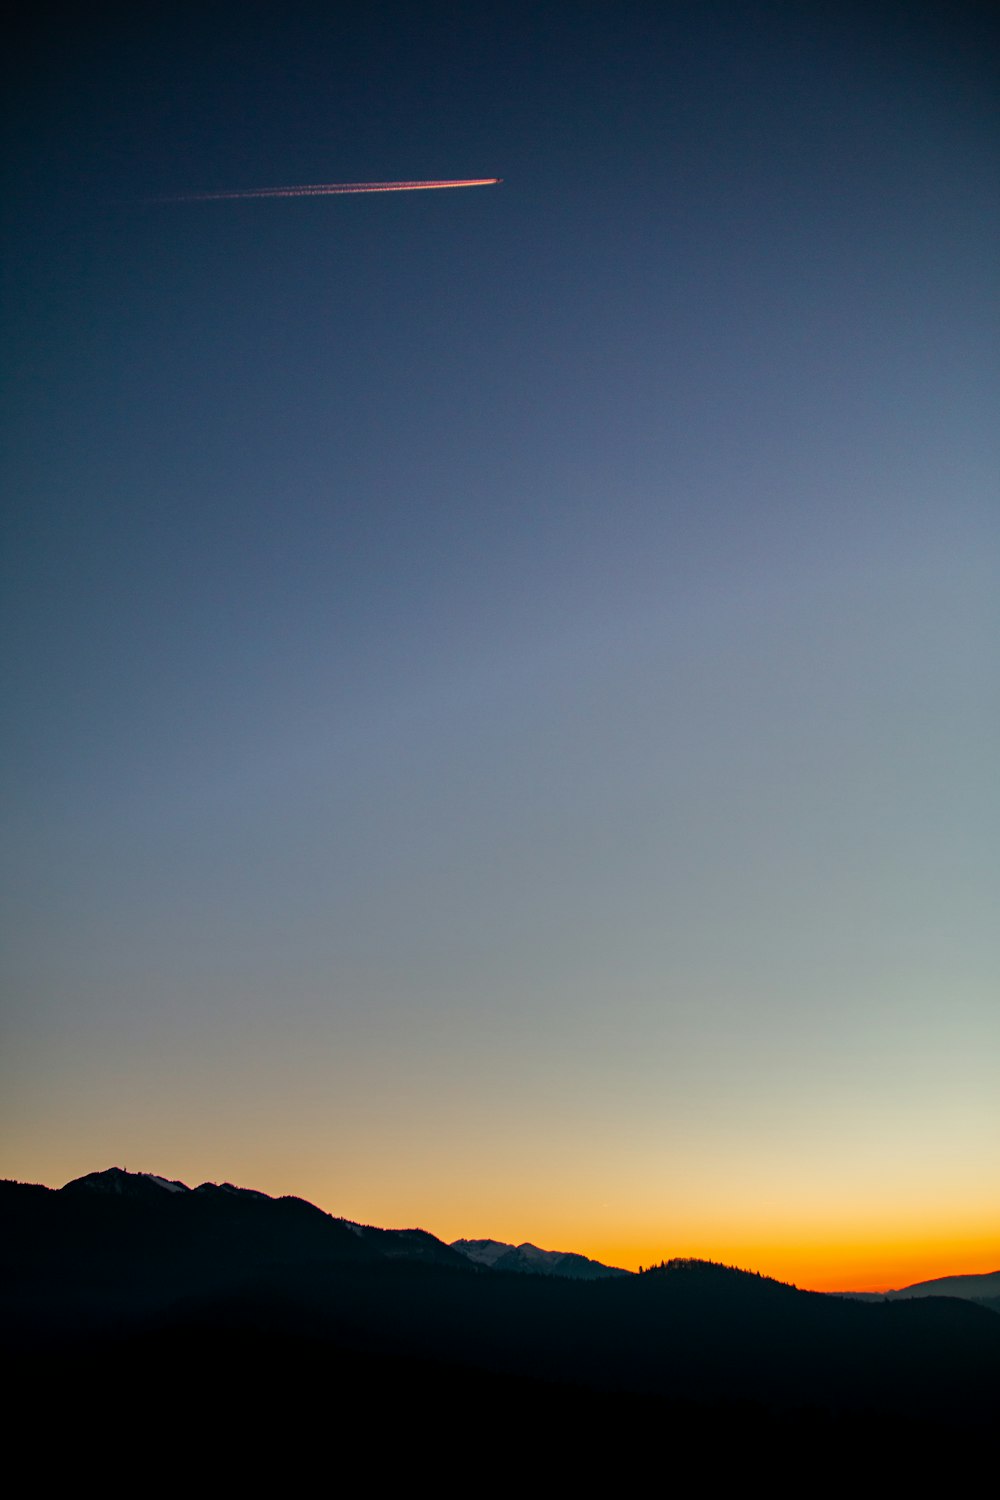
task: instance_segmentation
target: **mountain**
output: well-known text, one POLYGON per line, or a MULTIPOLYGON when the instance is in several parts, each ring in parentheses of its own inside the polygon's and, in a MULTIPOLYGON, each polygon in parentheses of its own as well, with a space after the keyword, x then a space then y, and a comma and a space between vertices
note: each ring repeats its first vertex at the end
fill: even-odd
POLYGON ((422 1229, 384 1230, 336 1218, 297 1197, 273 1198, 262 1192, 206 1182, 196 1188, 149 1173, 133 1173, 115 1167, 76 1179, 57 1189, 0 1181, 0 1311, 7 1333, 57 1330, 69 1324, 82 1329, 101 1327, 109 1318, 126 1319, 153 1314, 183 1297, 207 1297, 278 1267, 295 1267, 409 1261, 471 1271, 468 1260, 422 1229))
MULTIPOLYGON (((504 1461, 565 1482, 620 1475, 682 1461, 718 1474, 728 1455, 744 1475, 748 1459, 768 1475, 791 1463, 866 1459, 874 1444, 896 1476, 911 1452, 924 1466, 935 1442, 954 1464, 989 1436, 1000 1401, 1000 1319, 972 1302, 934 1296, 869 1303, 802 1291, 758 1275, 705 1262, 675 1260, 634 1276, 497 1275, 421 1230, 385 1231, 335 1218, 303 1200, 208 1183, 195 1188, 154 1175, 110 1169, 56 1189, 0 1182, 0 1350, 16 1379, 7 1415, 11 1444, 53 1462, 52 1432, 69 1466, 112 1433, 117 1471, 133 1474, 155 1448, 158 1465, 197 1452, 199 1475, 214 1452, 227 1482, 259 1479, 262 1465, 283 1483, 303 1452, 315 1463, 360 1463, 373 1472, 439 1472, 442 1461, 465 1475, 504 1461)), ((493 1243, 494 1265, 518 1248, 493 1243)))
POLYGON ((1000 1298, 1000 1271, 989 1273, 949 1276, 917 1283, 885 1294, 891 1298, 911 1298, 935 1296, 953 1297, 977 1301, 994 1300, 1000 1298))
POLYGON ((475 1264, 499 1271, 565 1277, 584 1280, 627 1276, 633 1274, 621 1268, 611 1267, 573 1252, 550 1251, 541 1249, 528 1242, 516 1246, 490 1239, 459 1239, 451 1243, 451 1248, 460 1252, 475 1264))
MULTIPOLYGON (((327 1215, 304 1200, 291 1197, 275 1199, 257 1190, 206 1182, 193 1189, 180 1181, 166 1179, 150 1173, 130 1173, 118 1167, 76 1178, 61 1189, 62 1194, 107 1196, 165 1208, 165 1195, 189 1195, 189 1201, 197 1201, 198 1207, 188 1211, 190 1224, 213 1222, 216 1234, 221 1217, 245 1227, 239 1215, 253 1214, 259 1227, 267 1224, 272 1234, 277 1233, 278 1213, 286 1214, 285 1226, 291 1233, 294 1213, 294 1232, 302 1236, 300 1249, 336 1258, 414 1259, 461 1267, 462 1261, 441 1241, 421 1229, 386 1230, 327 1215), (246 1207, 249 1203, 273 1206, 251 1210, 246 1207), (344 1239, 344 1230, 353 1237, 344 1239)), ((279 1234, 279 1246, 287 1242, 279 1234)))
MULTIPOLYGON (((69 1194, 88 1193, 102 1194, 142 1201, 155 1201, 162 1192, 175 1193, 187 1193, 191 1191, 185 1184, 149 1173, 130 1173, 123 1169, 115 1167, 102 1171, 91 1173, 67 1183, 62 1191, 69 1194)), ((229 1184, 223 1184, 224 1189, 232 1192, 245 1191, 236 1189, 229 1184)), ((215 1185, 203 1184, 204 1189, 215 1185)))
POLYGON ((1000 1314, 1000 1270, 991 1273, 971 1274, 942 1277, 913 1284, 903 1288, 880 1293, 841 1293, 837 1295, 870 1302, 888 1300, 905 1300, 932 1297, 945 1297, 973 1301, 1000 1314))

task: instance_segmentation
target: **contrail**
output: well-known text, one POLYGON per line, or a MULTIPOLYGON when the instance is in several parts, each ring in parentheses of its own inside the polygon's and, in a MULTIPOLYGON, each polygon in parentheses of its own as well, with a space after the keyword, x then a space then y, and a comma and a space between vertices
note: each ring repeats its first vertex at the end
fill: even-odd
POLYGON ((244 190, 227 190, 178 195, 154 200, 161 202, 188 202, 274 198, 314 197, 347 194, 395 192, 458 188, 501 184, 501 178, 478 179, 374 182, 364 183, 335 183, 285 186, 244 190))

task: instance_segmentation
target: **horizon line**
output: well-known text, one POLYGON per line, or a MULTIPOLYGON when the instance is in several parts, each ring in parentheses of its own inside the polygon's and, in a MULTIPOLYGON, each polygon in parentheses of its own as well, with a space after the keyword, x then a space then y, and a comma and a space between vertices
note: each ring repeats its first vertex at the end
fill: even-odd
MULTIPOLYGON (((802 1291, 818 1292, 823 1295, 855 1295, 882 1296, 940 1280, 996 1275, 1000 1273, 1000 1263, 986 1271, 964 1271, 951 1268, 935 1275, 922 1275, 913 1281, 897 1281, 893 1284, 853 1286, 841 1283, 831 1287, 818 1287, 757 1266, 736 1264, 723 1258, 716 1260, 716 1256, 724 1257, 729 1252, 718 1250, 709 1255, 704 1253, 664 1255, 660 1250, 658 1259, 655 1251, 648 1265, 641 1260, 634 1267, 613 1265, 600 1259, 592 1250, 552 1250, 526 1240, 519 1243, 532 1244, 550 1254, 571 1254, 582 1255, 614 1270, 621 1270, 632 1276, 670 1261, 689 1261, 715 1263, 750 1274, 760 1275, 802 1291)), ((81 1174, 83 1178, 103 1175, 108 1172, 118 1171, 127 1176, 152 1178, 165 1185, 169 1185, 191 1192, 195 1190, 182 1179, 170 1178, 161 1173, 137 1170, 116 1165, 81 1174)), ((331 1218, 372 1228, 384 1228, 393 1226, 377 1225, 366 1219, 355 1219, 344 1213, 335 1212, 312 1199, 302 1199, 331 1218)), ((298 1193, 273 1193, 257 1188, 250 1191, 260 1192, 268 1198, 301 1197, 298 1193)), ((444 1235, 424 1229, 449 1247, 455 1243, 444 1235)), ((56 1192, 81 1178, 73 1177, 59 1187, 49 1189, 47 1184, 37 1184, 56 1192)), ((517 1240, 495 1240, 495 1242, 518 1248, 517 1240)), ((467 1234, 458 1238, 475 1239, 496 1239, 492 1236, 471 1236, 467 1234)), ((206 1179, 204 1185, 219 1185, 206 1179)), ((851 1278, 848 1271, 844 1282, 849 1282, 851 1278)), ((17 1177, 5 1180, 21 1182, 17 1177)), ((228 1186, 238 1186, 228 1181, 228 1186)))

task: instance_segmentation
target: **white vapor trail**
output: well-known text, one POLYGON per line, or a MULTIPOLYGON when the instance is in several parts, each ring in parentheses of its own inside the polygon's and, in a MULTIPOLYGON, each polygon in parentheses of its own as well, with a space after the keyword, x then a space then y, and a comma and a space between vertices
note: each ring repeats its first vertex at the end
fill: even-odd
POLYGON ((334 183, 275 187, 245 190, 227 190, 178 195, 155 200, 161 202, 189 202, 275 198, 320 197, 333 195, 413 191, 493 185, 503 182, 499 177, 476 179, 374 182, 364 183, 334 183))

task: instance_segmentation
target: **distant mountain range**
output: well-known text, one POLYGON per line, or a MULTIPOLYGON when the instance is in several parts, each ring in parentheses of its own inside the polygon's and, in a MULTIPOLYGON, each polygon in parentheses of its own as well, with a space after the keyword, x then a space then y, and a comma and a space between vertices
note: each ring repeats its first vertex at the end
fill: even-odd
MULTIPOLYGON (((80 1205, 88 1199, 118 1199, 163 1211, 170 1199, 182 1199, 185 1230, 195 1238, 208 1233, 214 1251, 233 1250, 232 1235, 239 1243, 240 1255, 254 1261, 266 1252, 308 1249, 339 1260, 411 1260, 457 1267, 588 1280, 629 1277, 635 1274, 573 1252, 544 1250, 529 1242, 517 1245, 492 1239, 457 1239, 449 1245, 421 1229, 386 1230, 335 1217, 296 1197, 276 1198, 257 1190, 207 1182, 195 1187, 151 1173, 134 1173, 116 1167, 75 1178, 59 1190, 0 1181, 0 1194, 31 1194, 37 1207, 48 1200, 75 1203, 77 1222, 82 1218, 80 1205)), ((1000 1273, 945 1277, 882 1293, 842 1292, 833 1295, 869 1302, 937 1296, 969 1300, 1000 1309, 1000 1273)))
POLYGON ((153 1449, 181 1453, 161 1432, 224 1434, 225 1478, 256 1482, 270 1450, 277 1483, 308 1437, 320 1462, 349 1451, 405 1475, 417 1452, 432 1466, 446 1454, 471 1468, 511 1447, 526 1461, 527 1438, 552 1475, 585 1482, 604 1464, 609 1482, 619 1476, 624 1453, 659 1464, 665 1451, 718 1466, 724 1450, 745 1466, 748 1454, 847 1455, 879 1445, 898 1472, 902 1454, 938 1440, 965 1453, 989 1431, 1000 1402, 1000 1318, 975 1302, 930 1294, 872 1300, 805 1292, 755 1274, 700 1261, 673 1261, 635 1275, 575 1255, 492 1241, 460 1241, 450 1246, 419 1229, 383 1230, 333 1217, 301 1199, 206 1183, 194 1189, 167 1178, 113 1168, 77 1179, 60 1189, 0 1182, 0 1350, 16 1380, 7 1429, 52 1461, 50 1434, 57 1431, 69 1468, 99 1433, 113 1432, 117 1464, 146 1464, 153 1449))
POLYGON ((516 1246, 491 1239, 460 1239, 451 1242, 451 1248, 460 1252, 475 1264, 497 1271, 509 1271, 521 1274, 557 1275, 586 1280, 632 1275, 628 1270, 609 1266, 576 1253, 543 1250, 528 1242, 516 1246))
POLYGON ((913 1284, 902 1288, 879 1293, 860 1293, 850 1292, 836 1294, 857 1300, 873 1302, 888 1300, 904 1300, 934 1297, 956 1298, 975 1302, 1000 1314, 1000 1271, 987 1273, 942 1277, 913 1284))

